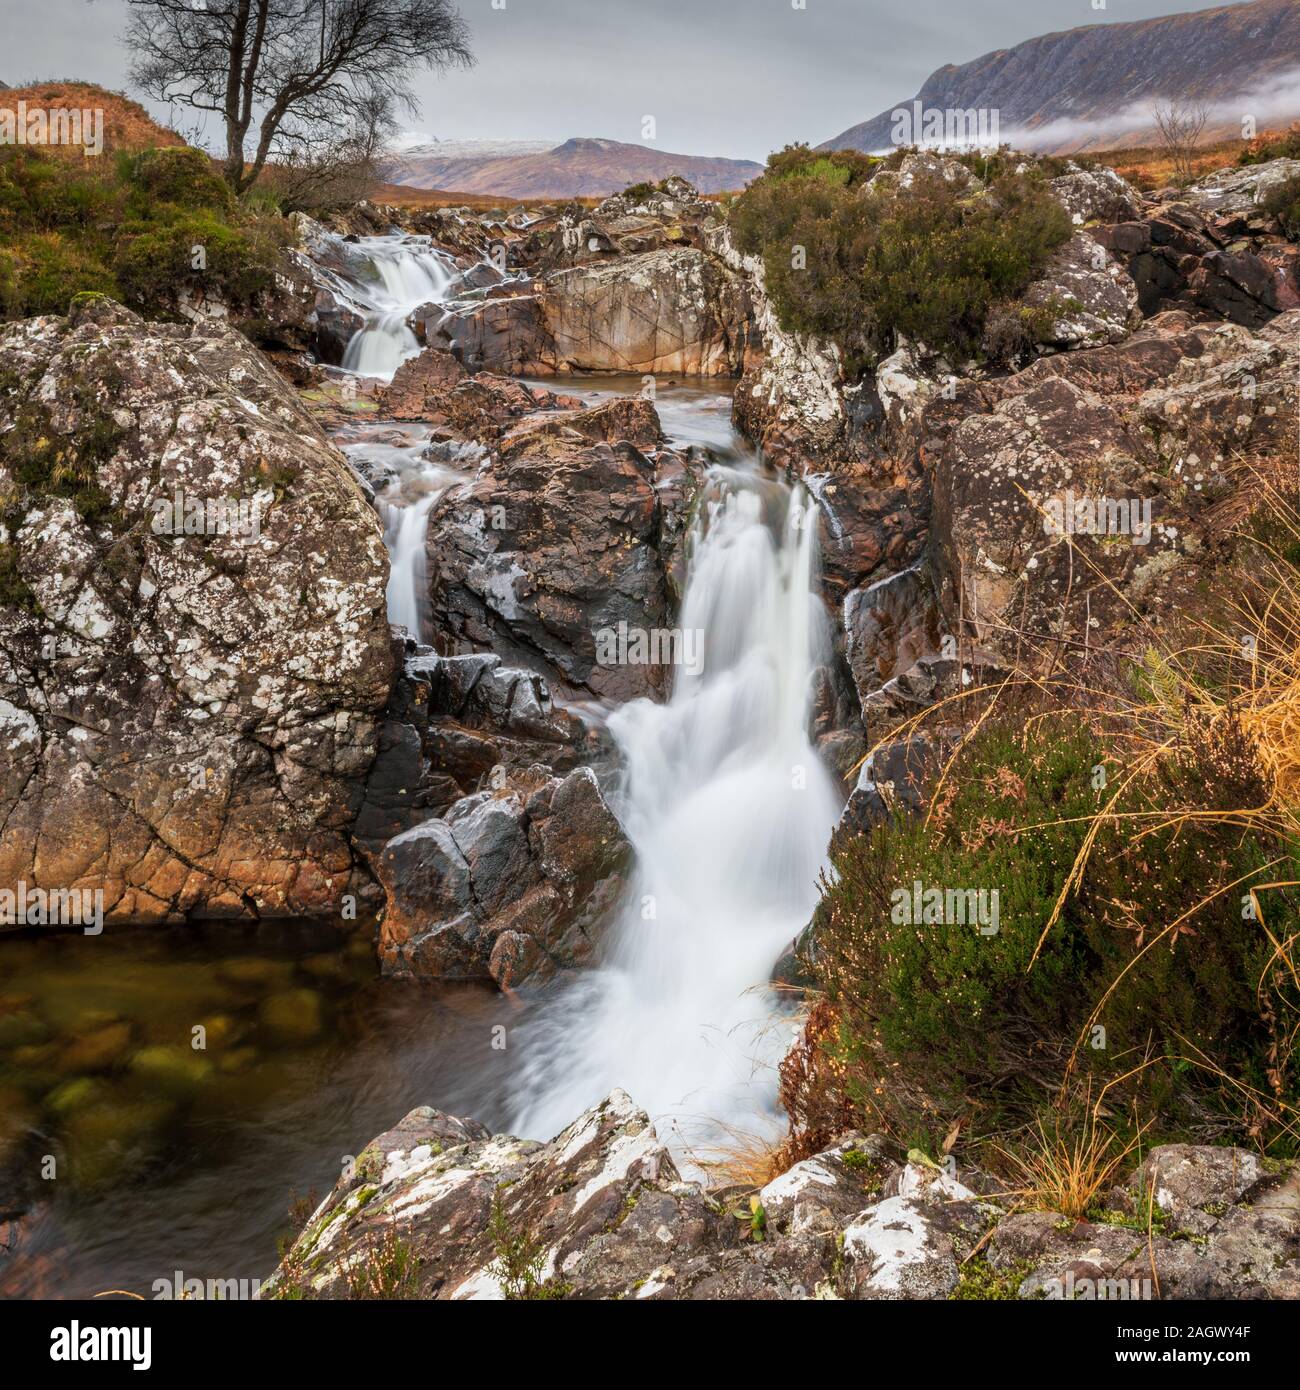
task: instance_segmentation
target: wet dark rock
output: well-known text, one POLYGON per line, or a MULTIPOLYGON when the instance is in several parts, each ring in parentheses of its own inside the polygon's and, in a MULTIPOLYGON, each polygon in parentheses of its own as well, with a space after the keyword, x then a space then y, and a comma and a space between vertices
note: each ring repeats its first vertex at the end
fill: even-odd
POLYGON ((377 871, 389 899, 380 935, 380 958, 387 973, 427 978, 494 979, 503 989, 544 978, 558 969, 595 963, 601 936, 622 897, 631 849, 590 768, 579 768, 563 779, 542 777, 540 785, 516 784, 462 798, 442 818, 428 820, 388 841, 377 858, 377 871))
POLYGON ((558 692, 624 699, 665 690, 670 668, 660 665, 602 663, 598 634, 624 626, 646 632, 671 628, 671 574, 683 516, 695 494, 681 473, 702 471, 666 449, 644 452, 627 437, 648 441, 657 437, 657 417, 649 401, 617 401, 512 433, 472 481, 448 490, 429 513, 428 564, 435 630, 450 650, 492 649, 512 663, 543 671, 558 692))
POLYGON ((378 747, 354 830, 357 841, 372 857, 393 837, 432 817, 441 815, 458 800, 537 765, 563 772, 599 752, 580 720, 555 706, 545 679, 530 670, 507 667, 495 653, 445 657, 407 640, 403 645, 403 664, 380 729, 378 747))

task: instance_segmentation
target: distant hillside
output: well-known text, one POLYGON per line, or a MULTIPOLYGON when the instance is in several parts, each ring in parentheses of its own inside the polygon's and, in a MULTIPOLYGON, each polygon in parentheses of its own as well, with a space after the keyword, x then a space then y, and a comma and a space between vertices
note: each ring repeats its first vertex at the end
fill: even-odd
MULTIPOLYGON (((1247 3, 1141 21, 1087 26, 1045 35, 963 64, 941 67, 928 78, 916 96, 897 103, 908 108, 917 100, 928 110, 996 109, 1003 141, 1058 153, 1151 143, 1154 133, 1150 110, 1155 99, 1177 95, 1205 102, 1212 109, 1204 137, 1208 141, 1241 135, 1242 114, 1253 114, 1259 126, 1284 124, 1300 113, 1300 0, 1255 0, 1247 3)), ((894 107, 836 136, 820 148, 872 151, 890 147, 894 107)))
POLYGON ((463 193, 523 199, 541 199, 609 195, 637 182, 657 181, 675 173, 683 175, 704 193, 740 189, 761 172, 761 166, 751 161, 670 154, 635 144, 593 138, 571 139, 552 149, 530 153, 481 157, 444 157, 436 146, 408 151, 389 162, 385 172, 390 182, 420 188, 453 189, 463 193))
MULTIPOLYGON (((18 102, 25 102, 29 110, 35 107, 72 110, 103 110, 104 152, 182 145, 186 143, 179 134, 159 124, 141 104, 123 95, 90 83, 58 80, 5 89, 0 97, 0 110, 18 111, 18 102)), ((51 152, 58 152, 59 146, 50 146, 51 152)), ((69 151, 81 158, 81 150, 69 151)))
POLYGON ((467 207, 480 211, 511 205, 518 201, 501 195, 468 194, 452 190, 418 188, 414 186, 382 182, 372 186, 369 195, 370 201, 377 204, 399 207, 420 208, 467 207))

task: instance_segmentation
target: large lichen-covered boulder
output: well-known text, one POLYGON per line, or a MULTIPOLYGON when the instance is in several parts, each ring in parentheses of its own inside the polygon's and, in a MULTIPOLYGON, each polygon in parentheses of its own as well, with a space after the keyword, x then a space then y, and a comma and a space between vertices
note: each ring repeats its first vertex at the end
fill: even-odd
POLYGON ((732 273, 696 248, 661 248, 607 262, 557 271, 547 277, 541 299, 542 312, 551 336, 557 363, 569 371, 612 370, 633 373, 680 373, 690 375, 734 375, 740 370, 744 356, 747 306, 743 287, 732 273))
POLYGON ((383 1279, 384 1240, 400 1242, 410 1274, 405 1288, 387 1290, 403 1296, 461 1300, 535 1296, 611 1297, 634 1290, 646 1253, 627 1275, 608 1247, 640 1246, 658 1262, 701 1246, 711 1214, 701 1197, 675 1203, 673 1212, 660 1211, 652 1196, 677 1181, 677 1170, 647 1116, 622 1091, 614 1091, 546 1145, 505 1136, 488 1137, 481 1127, 429 1110, 412 1112, 397 1129, 371 1142, 315 1213, 260 1297, 348 1297, 362 1281, 383 1279), (641 1220, 635 1208, 651 1197, 641 1220))
POLYGON ((1122 1186, 1097 1196, 1088 1219, 1071 1220, 1053 1212, 1018 1211, 1001 1219, 987 1246, 989 1266, 1015 1282, 1019 1297, 1096 1301, 1151 1299, 1295 1299, 1300 1297, 1300 1171, 1240 1149, 1177 1144, 1155 1147, 1122 1186))
POLYGON ((85 298, 68 316, 11 323, 0 337, 0 572, 0 883, 101 890, 109 919, 155 921, 194 915, 246 917, 335 911, 360 882, 348 832, 374 748, 394 669, 384 605, 387 563, 378 521, 343 459, 325 440, 287 386, 243 337, 223 328, 150 325, 104 298, 85 298))
POLYGON ((481 1125, 422 1105, 367 1145, 314 1214, 259 1296, 279 1298, 762 1300, 841 1299, 1106 1299, 1300 1296, 1300 1170, 1232 1150, 1180 1145, 1154 1149, 1122 1187, 1097 1196, 1095 1222, 1008 1204, 1003 1182, 946 1158, 941 1166, 878 1135, 846 1134, 758 1187, 687 1180, 647 1114, 616 1089, 547 1144, 489 1132, 481 1125))
POLYGON ((1085 347, 1120 341, 1140 320, 1137 286, 1127 271, 1111 258, 1100 243, 1084 232, 1077 232, 1050 256, 1040 275, 1020 296, 1021 303, 1038 312, 1043 321, 1036 334, 1038 343, 1060 349, 1085 347))
POLYGON ((751 307, 747 285, 731 269, 695 245, 676 244, 651 230, 667 231, 662 217, 637 219, 644 249, 618 255, 639 242, 620 235, 611 242, 592 227, 561 227, 551 239, 552 255, 562 263, 527 281, 518 279, 469 293, 450 306, 419 313, 420 329, 429 345, 450 349, 467 368, 521 374, 603 371, 643 374, 736 375, 745 364, 751 336, 751 307), (583 254, 578 246, 605 247, 605 255, 583 254), (569 245, 573 245, 572 263, 563 263, 569 245))
POLYGON ((1183 312, 1171 312, 1154 318, 1123 343, 1042 359, 1014 377, 962 387, 946 419, 936 412, 930 442, 935 491, 932 542, 945 613, 991 655, 1012 664, 1085 661, 1090 648, 1119 644, 1132 622, 1195 603, 1198 557, 1209 554, 1204 514, 1239 485, 1237 459, 1294 451, 1299 311, 1280 316, 1257 334, 1234 324, 1195 323, 1183 312))
POLYGON ((843 1231, 846 1291, 856 1299, 943 1299, 951 1296, 961 1281, 961 1264, 973 1252, 999 1210, 949 1174, 917 1163, 909 1163, 886 1181, 878 1202, 860 1212, 843 1231))
POLYGON ((1071 162, 1064 172, 1050 180, 1051 191, 1069 215, 1073 224, 1079 226, 1096 223, 1116 223, 1136 217, 1142 208, 1141 195, 1114 170, 1106 167, 1086 168, 1071 162))

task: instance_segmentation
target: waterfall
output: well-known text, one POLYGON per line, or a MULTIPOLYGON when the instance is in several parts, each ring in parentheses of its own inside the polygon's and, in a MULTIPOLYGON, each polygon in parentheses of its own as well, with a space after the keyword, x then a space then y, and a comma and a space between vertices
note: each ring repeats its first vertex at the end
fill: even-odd
POLYGON ((364 238, 355 244, 367 258, 371 272, 365 284, 358 287, 358 306, 365 309, 365 325, 350 338, 342 366, 349 372, 390 380, 403 361, 420 350, 420 344, 406 321, 412 311, 425 303, 441 303, 456 270, 448 259, 424 243, 391 236, 364 238))
POLYGON ((420 641, 429 639, 424 614, 429 600, 425 549, 428 515, 445 489, 466 478, 463 468, 476 462, 482 451, 478 445, 431 444, 428 427, 411 427, 395 439, 392 426, 354 427, 355 438, 340 445, 357 473, 375 488, 375 502, 384 526, 384 542, 389 553, 390 569, 387 590, 388 621, 405 628, 420 641))
MULTIPOLYGON (((353 335, 344 353, 343 371, 390 380, 403 361, 421 351, 419 342, 406 321, 411 312, 423 304, 442 303, 457 271, 454 263, 423 240, 394 234, 346 242, 331 237, 334 253, 347 263, 346 278, 334 271, 332 278, 345 287, 349 302, 365 314, 365 326, 353 335)), ((424 548, 429 513, 439 496, 464 474, 432 458, 427 427, 408 430, 405 439, 393 442, 391 426, 377 430, 353 430, 360 438, 342 446, 357 471, 375 488, 376 504, 384 523, 384 538, 391 562, 386 602, 390 622, 405 628, 418 639, 426 638, 427 577, 424 548)), ((462 448, 453 463, 479 451, 471 444, 462 448)))
POLYGON ((789 1024, 765 984, 780 952, 809 921, 839 804, 833 782, 811 745, 807 730, 811 674, 827 648, 827 621, 816 596, 816 511, 804 492, 761 477, 752 467, 715 467, 696 520, 680 629, 702 633, 702 662, 678 669, 669 701, 634 700, 610 716, 625 775, 616 807, 637 853, 635 876, 601 969, 574 982, 515 1032, 517 1104, 512 1133, 551 1135, 614 1086, 622 1086, 688 1149, 730 1132, 775 1133, 775 1065, 789 1043, 789 1024))

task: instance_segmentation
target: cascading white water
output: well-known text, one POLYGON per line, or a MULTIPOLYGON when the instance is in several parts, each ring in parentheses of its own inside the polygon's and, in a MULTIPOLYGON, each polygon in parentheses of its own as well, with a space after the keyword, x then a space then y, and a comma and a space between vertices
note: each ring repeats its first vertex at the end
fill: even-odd
POLYGON ((424 303, 441 303, 456 270, 450 261, 427 245, 396 237, 371 237, 355 243, 369 261, 378 279, 370 279, 358 292, 366 306, 365 326, 353 335, 346 348, 343 369, 359 374, 390 380, 403 361, 419 352, 420 344, 406 321, 410 313, 424 303))
MULTIPOLYGON (((365 326, 353 335, 346 349, 342 366, 348 372, 390 380, 402 362, 420 351, 420 343, 406 322, 410 312, 426 303, 442 303, 456 271, 455 263, 423 241, 394 234, 335 244, 336 251, 356 270, 346 281, 349 300, 365 313, 365 326)), ((424 637, 423 610, 428 598, 424 545, 429 512, 442 492, 462 475, 428 457, 427 432, 415 432, 407 444, 364 438, 343 447, 360 471, 371 473, 390 557, 387 603, 389 619, 419 639, 424 637)), ((341 286, 344 282, 338 271, 332 276, 341 286)))
POLYGON ((376 492, 376 504, 384 525, 384 541, 391 559, 386 603, 390 623, 405 627, 418 640, 426 639, 424 616, 428 592, 425 546, 428 516, 433 506, 449 486, 464 479, 465 474, 451 463, 471 463, 482 451, 473 443, 452 451, 449 463, 431 458, 427 429, 414 428, 398 443, 388 437, 372 438, 376 431, 385 436, 392 434, 388 426, 357 430, 361 437, 341 445, 357 472, 368 478, 376 492))
POLYGON ((680 667, 668 702, 635 701, 617 710, 609 721, 626 769, 619 814, 637 853, 635 877, 603 967, 571 985, 512 1043, 519 1066, 513 1133, 551 1135, 614 1086, 623 1087, 658 1120, 668 1120, 679 1144, 690 1150, 735 1130, 753 1134, 775 1129, 775 1064, 789 1042, 776 1001, 765 985, 776 958, 810 918, 839 805, 833 782, 810 743, 807 728, 811 673, 824 652, 826 620, 816 597, 816 530, 808 497, 747 468, 715 468, 706 505, 698 514, 680 626, 701 632, 703 659, 696 671, 680 667))

